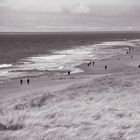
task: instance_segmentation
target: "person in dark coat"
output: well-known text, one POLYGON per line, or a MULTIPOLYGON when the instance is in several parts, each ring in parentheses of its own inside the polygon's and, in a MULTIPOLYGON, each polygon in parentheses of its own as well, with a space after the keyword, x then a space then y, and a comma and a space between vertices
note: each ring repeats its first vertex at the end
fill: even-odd
POLYGON ((22 86, 23 81, 21 78, 20 83, 22 86))
POLYGON ((27 84, 29 85, 30 84, 30 80, 28 78, 27 80, 27 84))
POLYGON ((105 65, 105 71, 107 69, 107 65, 105 65))
POLYGON ((68 75, 70 75, 70 71, 68 71, 68 75))
POLYGON ((95 63, 96 62, 93 62, 93 67, 95 63))

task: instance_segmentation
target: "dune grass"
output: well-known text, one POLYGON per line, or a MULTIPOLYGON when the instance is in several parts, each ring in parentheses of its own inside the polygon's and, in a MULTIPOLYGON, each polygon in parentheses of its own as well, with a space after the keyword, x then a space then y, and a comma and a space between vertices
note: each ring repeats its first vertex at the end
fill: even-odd
POLYGON ((41 107, 45 104, 47 100, 49 100, 54 96, 50 94, 44 94, 46 93, 39 95, 32 98, 23 102, 24 103, 21 103, 14 105, 14 109, 17 110, 23 110, 28 108, 32 108, 41 107))
POLYGON ((9 112, 9 111, 6 113, 4 113, 0 115, 0 121, 1 119, 0 124, 0 131, 11 131, 9 130, 14 131, 24 128, 25 125, 26 115, 20 112, 9 112))
POLYGON ((0 140, 52 140, 74 140, 72 139, 81 140, 89 140, 93 139, 98 140, 128 140, 130 139, 139 140, 140 134, 140 119, 140 115, 139 111, 140 105, 140 77, 139 73, 127 73, 125 74, 118 74, 102 76, 97 77, 90 81, 86 83, 81 83, 75 84, 61 91, 52 93, 44 93, 34 96, 32 95, 18 99, 17 102, 14 101, 11 103, 3 105, 0 109, 0 140))

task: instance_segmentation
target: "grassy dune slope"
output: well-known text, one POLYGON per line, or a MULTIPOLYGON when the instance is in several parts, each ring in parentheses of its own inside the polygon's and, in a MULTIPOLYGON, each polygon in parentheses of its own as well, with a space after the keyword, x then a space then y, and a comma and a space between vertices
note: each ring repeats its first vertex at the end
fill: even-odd
POLYGON ((134 73, 125 73, 111 74, 103 76, 98 76, 90 81, 86 83, 75 84, 61 91, 52 93, 42 93, 39 95, 34 97, 30 96, 22 97, 15 101, 13 100, 8 103, 2 105, 0 109, 0 140, 127 140, 139 140, 140 136, 140 75, 139 71, 134 73))

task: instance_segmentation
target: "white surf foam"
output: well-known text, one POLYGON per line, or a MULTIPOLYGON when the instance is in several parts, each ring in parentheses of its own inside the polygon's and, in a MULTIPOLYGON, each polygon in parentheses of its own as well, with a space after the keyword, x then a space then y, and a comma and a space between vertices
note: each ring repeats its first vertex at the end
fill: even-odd
POLYGON ((1 71, 2 69, 0 71, 0 76, 14 77, 27 76, 40 74, 42 72, 49 70, 51 71, 54 70, 66 71, 69 70, 73 73, 81 72, 82 70, 76 67, 79 65, 83 63, 88 62, 92 60, 98 60, 110 57, 114 55, 116 55, 126 53, 126 51, 125 49, 120 47, 117 49, 113 49, 112 46, 117 45, 121 46, 123 45, 132 46, 133 44, 132 42, 124 41, 111 41, 109 42, 104 42, 99 44, 95 44, 86 46, 77 46, 70 49, 58 51, 53 51, 52 54, 48 55, 40 55, 28 58, 23 59, 19 61, 19 63, 13 66, 7 64, 1 65, 1 68, 3 68, 7 67, 7 71, 1 71))
POLYGON ((52 51, 54 52, 50 55, 41 55, 34 57, 27 58, 23 60, 24 64, 18 66, 17 70, 30 70, 34 69, 39 70, 69 70, 77 72, 81 71, 77 68, 74 68, 77 66, 88 61, 98 59, 102 59, 110 57, 114 55, 125 53, 127 52, 122 48, 116 49, 114 49, 110 48, 114 45, 127 45, 131 46, 132 44, 127 41, 112 41, 110 42, 104 42, 100 44, 97 44, 85 46, 77 46, 71 49, 64 50, 58 51, 52 51), (105 46, 107 46, 111 47, 107 49, 103 49, 107 47, 105 46))
POLYGON ((133 46, 135 45, 131 43, 133 42, 127 41, 106 41, 108 42, 103 42, 98 45, 111 46, 109 47, 116 46, 133 46))
POLYGON ((1 63, 0 68, 4 68, 11 67, 13 65, 11 64, 2 64, 1 63))

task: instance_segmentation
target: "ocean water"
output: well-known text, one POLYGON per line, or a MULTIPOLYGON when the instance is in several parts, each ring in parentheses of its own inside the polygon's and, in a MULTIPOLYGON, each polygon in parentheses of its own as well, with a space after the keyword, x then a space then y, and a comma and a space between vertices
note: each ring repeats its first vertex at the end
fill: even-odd
POLYGON ((98 60, 113 56, 114 55, 121 54, 125 53, 129 46, 136 46, 132 40, 137 39, 138 42, 140 38, 140 33, 119 33, 121 32, 115 33, 90 33, 85 33, 1 33, 0 36, 0 81, 3 82, 8 81, 12 79, 23 77, 34 76, 45 75, 65 73, 69 70, 73 73, 82 72, 77 66, 83 63, 89 62, 91 60, 98 60))

